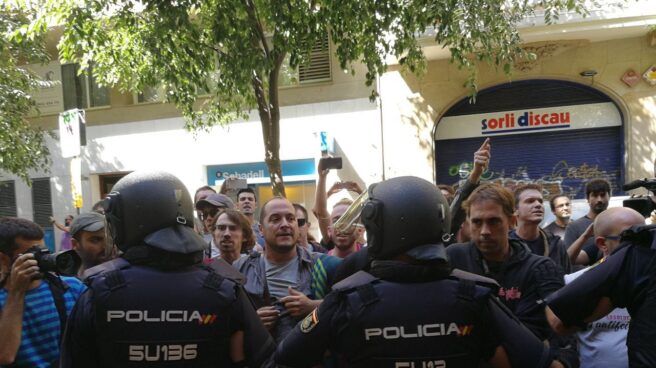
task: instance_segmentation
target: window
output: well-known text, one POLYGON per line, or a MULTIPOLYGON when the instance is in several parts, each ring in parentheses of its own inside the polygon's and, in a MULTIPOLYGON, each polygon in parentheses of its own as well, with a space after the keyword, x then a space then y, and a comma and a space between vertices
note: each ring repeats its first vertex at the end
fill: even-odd
POLYGON ((32 194, 33 216, 33 221, 43 227, 50 227, 51 225, 49 219, 53 214, 50 182, 50 178, 39 178, 35 179, 32 179, 32 194))
MULTIPOLYGON (((329 38, 326 32, 323 37, 316 42, 309 55, 308 63, 299 65, 296 69, 289 66, 289 54, 285 59, 282 64, 279 76, 279 86, 284 87, 288 87, 320 82, 324 82, 332 80, 331 70, 329 38)), ((166 100, 166 91, 163 85, 146 87, 141 93, 135 94, 135 103, 139 103, 162 102, 166 100)), ((220 78, 217 72, 208 77, 207 82, 210 90, 216 87, 220 78)), ((206 95, 210 94, 209 90, 199 87, 198 92, 199 95, 206 95)))
POLYGON ((330 51, 328 34, 326 33, 323 37, 316 42, 309 55, 308 63, 299 65, 296 70, 289 67, 289 55, 283 62, 281 69, 279 82, 280 86, 294 86, 331 80, 331 74, 330 51))
POLYGON ((79 108, 83 109, 102 106, 110 106, 110 92, 108 88, 98 86, 90 70, 89 75, 78 75, 79 68, 79 64, 67 64, 61 66, 62 70, 62 83, 64 98, 64 110, 79 108))
POLYGON ((17 211, 15 189, 15 184, 13 180, 11 181, 6 181, 0 182, 0 217, 17 217, 17 211))
POLYGON ((100 198, 103 199, 110 193, 113 187, 118 181, 130 172, 122 172, 120 173, 115 173, 111 174, 99 175, 100 189, 100 198))
POLYGON ((165 89, 163 85, 158 86, 150 87, 145 87, 143 92, 136 94, 136 103, 162 102, 166 100, 165 89))

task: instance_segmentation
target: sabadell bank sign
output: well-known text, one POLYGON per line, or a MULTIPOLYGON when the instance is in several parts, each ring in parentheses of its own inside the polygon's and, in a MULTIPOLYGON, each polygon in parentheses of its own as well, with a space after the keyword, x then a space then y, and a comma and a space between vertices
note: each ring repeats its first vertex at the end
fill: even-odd
POLYGON ((436 140, 466 138, 484 136, 539 133, 549 130, 554 131, 585 129, 617 126, 621 125, 621 117, 618 110, 612 102, 601 103, 520 110, 494 112, 469 115, 449 116, 440 120, 436 132, 436 140))
MULTIPOLYGON (((208 185, 218 185, 224 180, 229 178, 242 179, 246 179, 249 184, 269 183, 269 173, 268 168, 264 162, 251 162, 249 163, 242 163, 215 165, 211 165, 207 167, 207 171, 208 185)), ((284 179, 293 181, 314 180, 316 173, 316 165, 313 158, 304 159, 286 160, 281 161, 281 167, 284 179)))

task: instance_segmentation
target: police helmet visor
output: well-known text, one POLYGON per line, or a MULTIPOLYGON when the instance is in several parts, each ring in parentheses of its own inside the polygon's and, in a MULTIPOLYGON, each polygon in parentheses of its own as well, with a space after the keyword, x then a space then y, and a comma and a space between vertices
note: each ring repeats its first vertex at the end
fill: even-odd
POLYGON ((103 200, 102 205, 105 215, 105 233, 107 248, 110 248, 109 245, 113 245, 118 246, 120 226, 122 222, 121 219, 120 207, 118 204, 118 192, 112 192, 103 200))
POLYGON ((369 194, 368 191, 365 191, 357 197, 355 201, 351 204, 340 218, 333 225, 333 229, 338 233, 350 233, 356 227, 359 222, 362 209, 369 198, 369 194))

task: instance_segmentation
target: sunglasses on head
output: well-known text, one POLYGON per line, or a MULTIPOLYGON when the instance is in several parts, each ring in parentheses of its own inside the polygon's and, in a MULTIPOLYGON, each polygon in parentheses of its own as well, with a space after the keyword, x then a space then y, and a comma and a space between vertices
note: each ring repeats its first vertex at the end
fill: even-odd
POLYGON ((299 227, 305 226, 304 225, 309 222, 307 222, 307 219, 299 218, 298 220, 297 218, 297 223, 299 227))

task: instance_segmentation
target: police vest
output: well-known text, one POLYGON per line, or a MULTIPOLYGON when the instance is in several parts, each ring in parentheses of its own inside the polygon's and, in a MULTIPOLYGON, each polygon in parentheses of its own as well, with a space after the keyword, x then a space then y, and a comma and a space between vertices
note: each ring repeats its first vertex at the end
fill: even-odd
MULTIPOLYGON (((484 313, 490 294, 490 288, 478 286, 475 281, 453 277, 424 283, 396 283, 378 279, 368 273, 361 271, 334 286, 333 290, 340 293, 341 305, 333 319, 337 325, 336 349, 350 366, 409 367, 419 368, 456 367, 477 367, 481 359, 488 359, 493 347, 486 346, 488 331, 489 314, 484 313)), ((484 279, 492 284, 494 280, 484 279)))
POLYGON ((203 266, 193 266, 170 272, 163 272, 153 268, 131 265, 123 259, 116 259, 103 265, 85 280, 93 291, 93 302, 95 310, 95 331, 101 361, 107 366, 118 367, 141 367, 145 365, 152 367, 209 367, 230 365, 229 340, 232 332, 240 328, 241 322, 233 318, 232 306, 236 299, 235 283, 220 276, 211 268, 203 266))

